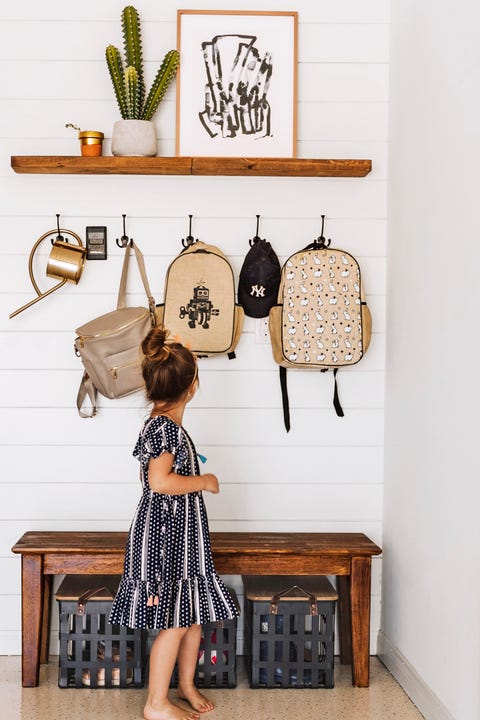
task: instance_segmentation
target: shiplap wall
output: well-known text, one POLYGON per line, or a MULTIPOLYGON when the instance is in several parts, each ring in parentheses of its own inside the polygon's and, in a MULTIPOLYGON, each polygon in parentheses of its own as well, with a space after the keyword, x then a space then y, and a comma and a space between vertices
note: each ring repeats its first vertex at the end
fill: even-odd
MULTIPOLYGON (((0 411, 1 417, 0 540, 0 654, 20 653, 20 561, 9 550, 24 531, 35 529, 127 529, 139 495, 138 469, 130 451, 147 410, 141 393, 116 401, 100 400, 100 414, 93 420, 80 420, 74 403, 82 368, 72 349, 75 327, 115 307, 122 256, 114 240, 122 234, 121 213, 127 213, 127 230, 144 252, 152 291, 159 302, 162 298, 165 271, 188 231, 187 215, 194 214, 194 236, 221 246, 238 273, 255 229, 255 214, 261 214, 260 235, 270 240, 281 260, 320 235, 320 214, 327 215, 326 236, 359 258, 375 327, 370 350, 360 365, 342 372, 339 381, 345 417, 338 420, 331 406, 332 386, 330 376, 298 371, 289 373, 292 429, 287 436, 283 426, 278 374, 268 345, 255 343, 253 320, 247 318, 235 361, 224 358, 201 360, 201 388, 184 418, 200 452, 208 457, 207 469, 218 474, 223 487, 219 496, 205 496, 212 530, 362 531, 381 544, 383 460, 386 142, 389 8, 388 0, 288 0, 258 1, 250 8, 299 11, 298 156, 305 157, 372 158, 374 170, 364 179, 162 177, 15 175, 10 168, 10 155, 79 154, 76 133, 63 127, 67 121, 106 133, 105 154, 109 154, 111 129, 118 115, 103 57, 106 44, 121 45, 120 0, 69 2, 4 1, 0 4, 1 131, 0 156, 2 238, 0 248, 1 339, 0 411), (34 297, 27 270, 29 251, 39 236, 54 227, 57 211, 62 225, 84 237, 87 224, 108 226, 108 261, 88 262, 78 287, 70 284, 10 321, 7 314, 34 297)), ((142 18, 144 55, 149 81, 165 51, 176 44, 176 2, 143 0, 135 4, 142 18)), ((173 155, 175 127, 174 91, 172 87, 156 117, 160 155, 173 155)), ((380 613, 380 559, 373 562, 371 648, 375 652, 380 613)), ((44 242, 35 259, 36 280, 42 289, 54 284, 44 276, 50 246, 44 242)), ((144 304, 139 275, 135 269, 129 282, 129 303, 144 304)), ((189 1, 188 8, 235 9, 245 3, 189 1)), ((239 578, 230 579, 240 592, 239 578)))

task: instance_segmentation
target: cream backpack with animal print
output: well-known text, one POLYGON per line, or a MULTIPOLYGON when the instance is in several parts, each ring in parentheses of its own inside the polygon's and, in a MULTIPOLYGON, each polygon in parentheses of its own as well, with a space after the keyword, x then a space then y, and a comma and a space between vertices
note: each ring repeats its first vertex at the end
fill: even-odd
POLYGON ((322 372, 332 369, 334 373, 334 389, 333 404, 338 416, 343 417, 344 413, 338 396, 337 375, 338 368, 358 363, 368 348, 371 335, 371 314, 364 298, 360 268, 355 258, 346 251, 330 248, 330 241, 323 237, 324 216, 322 216, 322 234, 310 245, 290 256, 283 266, 277 304, 271 308, 269 315, 269 329, 274 359, 279 365, 285 427, 289 431, 290 419, 286 372, 287 368, 316 369, 322 372))

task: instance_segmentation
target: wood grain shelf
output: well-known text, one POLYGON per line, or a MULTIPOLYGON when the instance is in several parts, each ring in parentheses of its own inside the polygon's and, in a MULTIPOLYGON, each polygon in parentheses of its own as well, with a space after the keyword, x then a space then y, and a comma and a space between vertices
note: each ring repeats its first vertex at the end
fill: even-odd
POLYGON ((90 174, 169 175, 237 176, 324 177, 365 177, 371 170, 371 159, 314 159, 292 158, 243 158, 221 157, 120 157, 106 156, 98 157, 66 156, 11 156, 11 167, 16 173, 25 174, 90 174))

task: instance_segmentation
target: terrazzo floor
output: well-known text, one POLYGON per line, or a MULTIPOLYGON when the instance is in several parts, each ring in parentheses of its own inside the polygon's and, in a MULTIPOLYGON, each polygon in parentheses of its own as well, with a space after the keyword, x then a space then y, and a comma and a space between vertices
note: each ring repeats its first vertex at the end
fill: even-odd
MULTIPOLYGON (((217 707, 203 716, 211 720, 422 720, 422 716, 398 684, 376 657, 371 657, 370 687, 365 689, 351 687, 351 667, 335 664, 335 689, 285 690, 250 689, 243 668, 243 658, 238 659, 238 686, 234 689, 212 689, 207 692, 217 707)), ((49 664, 41 667, 40 684, 37 688, 22 688, 20 656, 2 656, 0 660, 0 717, 4 720, 118 720, 141 720, 146 690, 131 689, 90 690, 86 689, 60 689, 57 684, 58 676, 58 658, 52 657, 49 664)), ((170 691, 175 702, 175 691, 170 691)))

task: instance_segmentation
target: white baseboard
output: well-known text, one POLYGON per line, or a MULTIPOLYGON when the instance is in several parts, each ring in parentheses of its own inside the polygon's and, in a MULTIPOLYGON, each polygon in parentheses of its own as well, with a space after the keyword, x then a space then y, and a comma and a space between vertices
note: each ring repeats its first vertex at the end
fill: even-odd
POLYGON ((402 654, 380 630, 378 634, 377 649, 377 654, 379 658, 399 683, 426 720, 455 720, 439 699, 426 684, 402 654))

